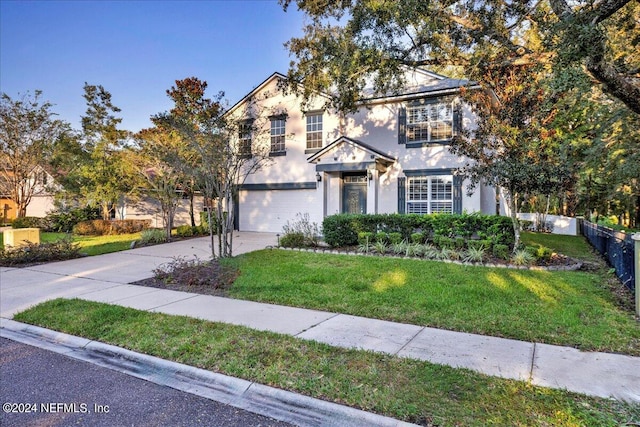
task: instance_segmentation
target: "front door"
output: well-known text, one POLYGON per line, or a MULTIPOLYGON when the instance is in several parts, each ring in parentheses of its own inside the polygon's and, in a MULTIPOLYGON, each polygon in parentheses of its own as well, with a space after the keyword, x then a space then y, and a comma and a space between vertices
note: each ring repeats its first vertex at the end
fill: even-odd
POLYGON ((358 173, 356 174, 347 174, 343 175, 342 209, 342 213, 358 214, 362 214, 366 213, 367 197, 367 177, 366 173, 358 173))

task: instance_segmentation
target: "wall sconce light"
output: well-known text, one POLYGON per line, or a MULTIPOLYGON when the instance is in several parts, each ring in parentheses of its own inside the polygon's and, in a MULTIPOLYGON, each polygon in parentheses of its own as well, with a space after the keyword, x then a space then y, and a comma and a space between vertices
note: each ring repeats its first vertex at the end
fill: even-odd
POLYGON ((369 181, 372 181, 373 177, 373 174, 371 170, 367 170, 367 176, 369 181))
POLYGON ((322 177, 318 171, 316 174, 316 180, 317 182, 321 182, 322 181, 322 177))

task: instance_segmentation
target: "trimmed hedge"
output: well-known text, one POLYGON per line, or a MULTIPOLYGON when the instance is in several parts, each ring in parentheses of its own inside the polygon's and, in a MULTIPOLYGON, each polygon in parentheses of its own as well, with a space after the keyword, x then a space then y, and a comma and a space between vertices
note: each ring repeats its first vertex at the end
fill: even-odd
POLYGON ((473 214, 432 214, 428 215, 408 214, 339 214, 326 217, 323 222, 324 241, 332 247, 356 246, 363 236, 393 236, 394 242, 400 238, 409 242, 419 240, 430 242, 436 241, 455 248, 461 246, 464 241, 482 240, 485 245, 489 241, 493 244, 505 245, 512 247, 515 240, 511 219, 507 217, 475 213, 473 214))
POLYGON ((151 220, 114 220, 110 221, 95 219, 97 220, 81 221, 73 227, 74 234, 83 235, 112 235, 136 233, 148 229, 151 225, 151 220))
POLYGON ((16 218, 12 221, 11 225, 13 229, 30 228, 42 228, 43 218, 28 216, 16 218))

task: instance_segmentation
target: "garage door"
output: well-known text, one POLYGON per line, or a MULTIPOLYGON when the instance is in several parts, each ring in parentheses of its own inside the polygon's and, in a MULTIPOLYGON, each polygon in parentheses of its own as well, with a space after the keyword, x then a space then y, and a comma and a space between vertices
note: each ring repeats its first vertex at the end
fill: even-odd
POLYGON ((321 224, 323 209, 316 190, 300 189, 302 190, 277 190, 255 191, 241 191, 239 195, 239 230, 246 231, 282 232, 284 225, 289 221, 293 221, 298 213, 308 213, 312 221, 321 224))

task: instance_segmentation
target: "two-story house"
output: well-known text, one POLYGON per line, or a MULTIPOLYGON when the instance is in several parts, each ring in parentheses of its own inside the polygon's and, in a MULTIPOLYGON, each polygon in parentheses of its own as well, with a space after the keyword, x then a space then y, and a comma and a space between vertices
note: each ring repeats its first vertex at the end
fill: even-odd
MULTIPOLYGON (((326 100, 319 98, 315 106, 302 110, 299 96, 281 92, 278 84, 286 77, 275 72, 229 110, 232 115, 260 124, 267 135, 271 164, 250 175, 240 188, 236 210, 236 226, 239 230, 280 232, 287 221, 295 219, 297 213, 308 213, 312 221, 321 223, 325 216, 340 213, 452 213, 471 212, 496 213, 496 191, 493 187, 479 186, 472 195, 466 195, 464 179, 456 171, 467 163, 465 159, 451 153, 448 148, 452 138, 463 127, 473 129, 474 119, 470 108, 460 100, 461 87, 471 90, 480 89, 467 80, 453 79, 422 70, 413 70, 407 76, 408 83, 402 94, 367 99, 355 114, 342 115, 322 108, 326 100)), ((252 142, 250 133, 241 134, 241 145, 248 150, 252 142)))

